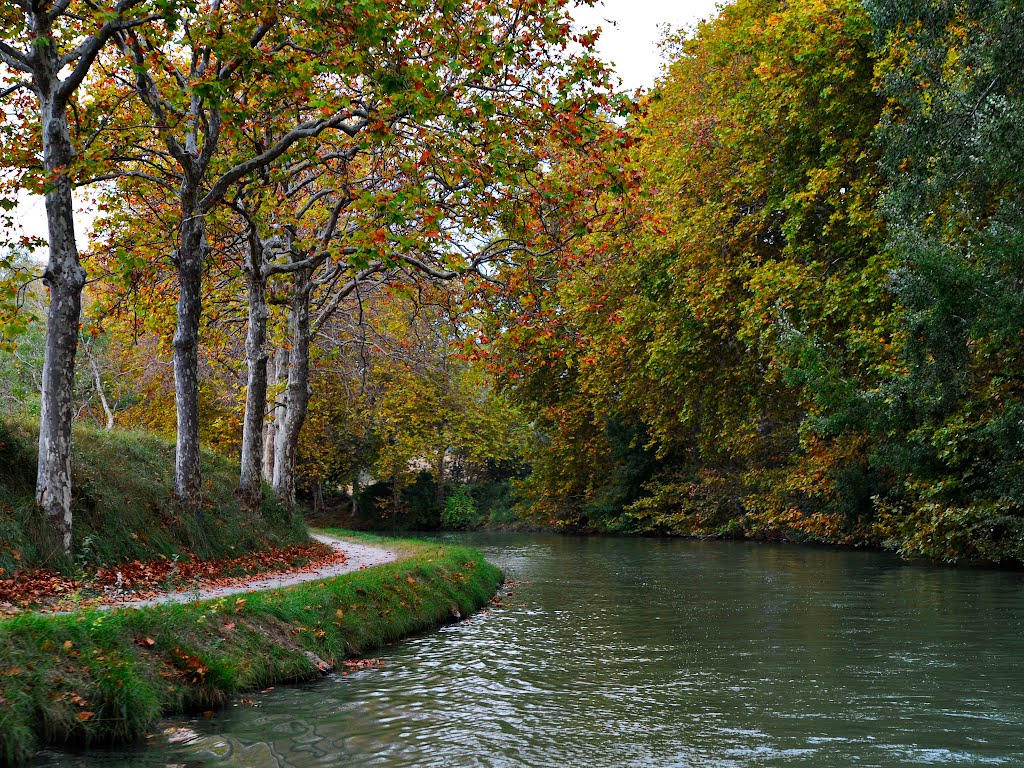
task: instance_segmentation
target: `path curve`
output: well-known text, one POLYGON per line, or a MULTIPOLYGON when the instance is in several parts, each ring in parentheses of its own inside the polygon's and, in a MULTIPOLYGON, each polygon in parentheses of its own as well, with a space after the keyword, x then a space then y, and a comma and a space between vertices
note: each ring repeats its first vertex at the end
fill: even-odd
POLYGON ((309 581, 320 580, 395 561, 399 558, 396 550, 392 548, 357 543, 322 534, 311 534, 312 538, 330 546, 345 555, 345 562, 298 573, 286 573, 255 576, 244 584, 167 593, 149 598, 125 601, 97 606, 104 609, 125 608, 139 608, 161 604, 201 602, 237 594, 282 588, 309 581))

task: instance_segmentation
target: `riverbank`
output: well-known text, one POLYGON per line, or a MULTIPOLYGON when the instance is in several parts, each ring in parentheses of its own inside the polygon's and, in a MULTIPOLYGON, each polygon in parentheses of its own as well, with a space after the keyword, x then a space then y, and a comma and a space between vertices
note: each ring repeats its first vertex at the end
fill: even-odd
POLYGON ((241 506, 236 494, 239 472, 238 463, 206 450, 202 451, 202 506, 198 509, 184 508, 173 499, 175 443, 159 435, 141 432, 76 428, 73 437, 73 555, 65 556, 54 542, 52 526, 44 520, 35 504, 38 426, 23 421, 0 419, 0 579, 38 567, 68 575, 85 575, 136 561, 173 560, 223 560, 311 543, 302 515, 291 514, 269 493, 257 515, 241 506))
MULTIPOLYGON (((0 766, 23 763, 44 746, 101 744, 137 740, 161 715, 219 706, 232 695, 280 683, 309 680, 348 656, 357 655, 472 612, 490 601, 503 576, 475 550, 410 541, 386 540, 401 553, 398 561, 330 578, 272 590, 220 597, 211 601, 86 611, 62 615, 22 614, 0 622, 0 766)), ((362 543, 375 543, 372 538, 358 537, 362 543)))

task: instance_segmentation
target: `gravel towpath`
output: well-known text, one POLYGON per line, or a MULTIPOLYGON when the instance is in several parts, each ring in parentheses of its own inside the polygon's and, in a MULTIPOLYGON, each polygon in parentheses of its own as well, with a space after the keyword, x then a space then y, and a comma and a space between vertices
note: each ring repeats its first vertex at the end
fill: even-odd
POLYGON ((242 584, 237 585, 167 593, 140 600, 129 600, 101 606, 105 608, 139 608, 158 604, 200 602, 237 594, 287 587, 304 582, 323 579, 395 561, 399 556, 394 548, 356 543, 321 534, 312 534, 313 538, 332 547, 346 556, 345 562, 298 573, 264 574, 242 584))

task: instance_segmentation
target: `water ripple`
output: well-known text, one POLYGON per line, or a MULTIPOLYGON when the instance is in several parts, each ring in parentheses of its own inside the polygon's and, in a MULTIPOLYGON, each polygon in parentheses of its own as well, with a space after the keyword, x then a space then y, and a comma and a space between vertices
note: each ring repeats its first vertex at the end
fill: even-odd
MULTIPOLYGON (((260 708, 235 706, 210 719, 169 720, 147 748, 89 752, 87 765, 127 768, 243 766, 250 768, 376 767, 601 768, 749 768, 941 765, 1024 765, 1024 577, 1018 574, 911 567, 879 554, 758 545, 534 536, 479 536, 471 541, 520 582, 502 608, 395 646, 381 654, 386 666, 253 696, 260 708)), ((53 766, 78 766, 83 757, 55 754, 47 762, 53 766)))

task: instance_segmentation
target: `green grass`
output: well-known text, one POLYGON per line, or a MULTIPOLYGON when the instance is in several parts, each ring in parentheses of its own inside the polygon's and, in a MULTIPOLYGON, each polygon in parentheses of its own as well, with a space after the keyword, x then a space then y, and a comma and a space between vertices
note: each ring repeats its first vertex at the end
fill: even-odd
POLYGON ((111 743, 138 739, 160 715, 219 705, 232 695, 278 683, 310 679, 320 674, 308 652, 332 664, 450 620, 454 608, 465 615, 486 604, 502 581, 501 573, 473 549, 386 539, 406 555, 400 561, 330 579, 272 591, 202 603, 105 612, 92 610, 64 616, 23 614, 0 622, 0 766, 25 762, 42 746, 111 743))
POLYGON ((202 559, 228 557, 309 540, 302 519, 289 516, 281 505, 268 498, 259 517, 242 511, 234 492, 238 482, 238 464, 210 452, 203 452, 203 502, 201 514, 181 507, 173 498, 174 444, 158 436, 137 432, 76 429, 73 438, 73 498, 74 556, 70 559, 55 555, 49 523, 42 519, 34 504, 37 430, 32 424, 0 420, 0 567, 7 573, 40 564, 67 570, 191 553, 202 559))

